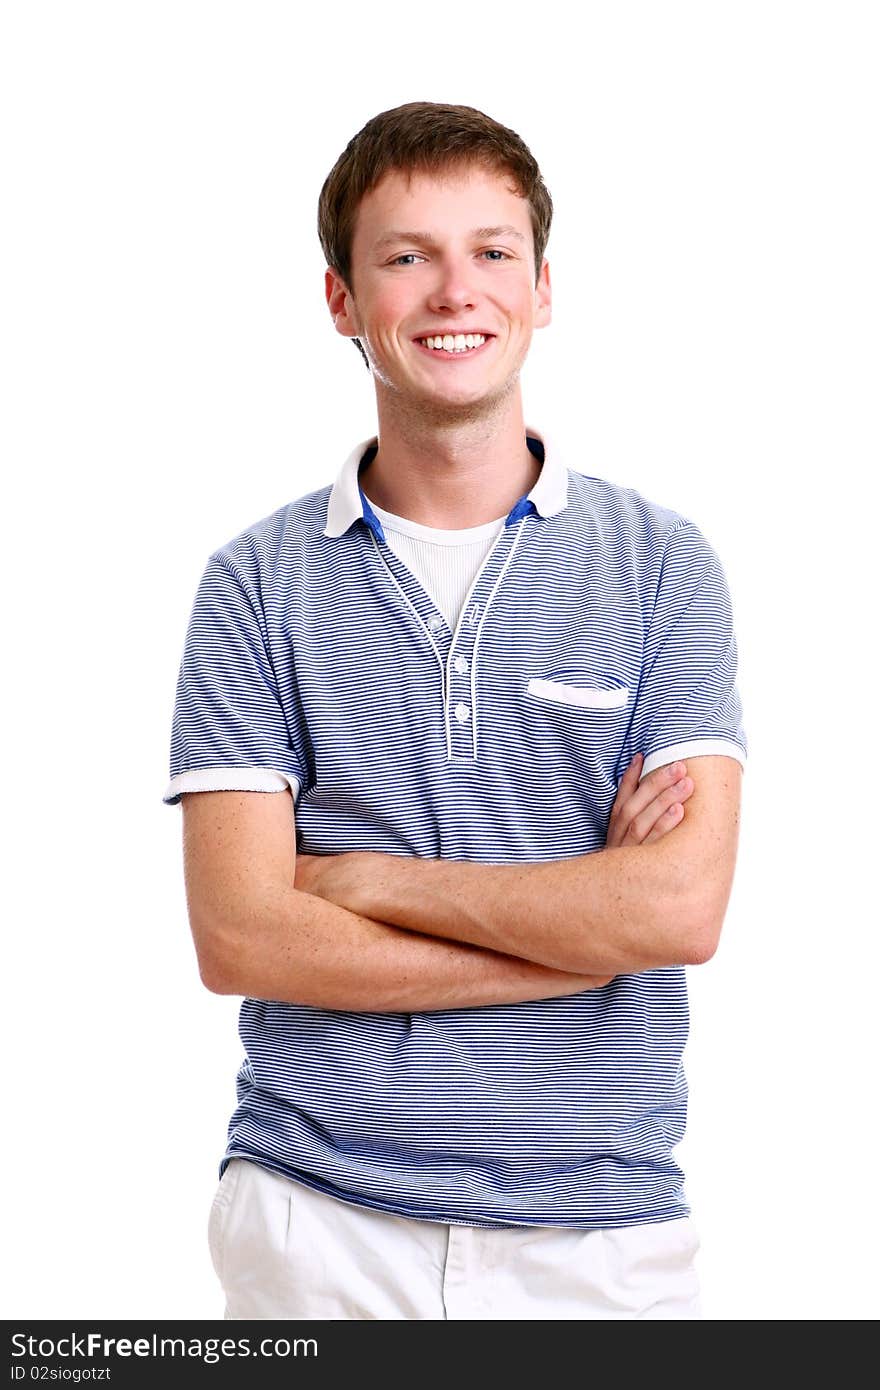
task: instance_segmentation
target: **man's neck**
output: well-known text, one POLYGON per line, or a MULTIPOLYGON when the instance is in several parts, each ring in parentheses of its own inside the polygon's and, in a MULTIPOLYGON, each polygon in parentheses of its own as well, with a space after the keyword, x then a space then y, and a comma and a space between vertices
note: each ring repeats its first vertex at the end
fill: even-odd
POLYGON ((492 417, 451 425, 424 420, 407 420, 404 427, 390 412, 380 410, 377 454, 360 476, 359 483, 368 500, 385 510, 426 526, 448 529, 466 529, 506 516, 518 500, 532 489, 541 473, 541 462, 527 449, 521 404, 517 408, 492 417))

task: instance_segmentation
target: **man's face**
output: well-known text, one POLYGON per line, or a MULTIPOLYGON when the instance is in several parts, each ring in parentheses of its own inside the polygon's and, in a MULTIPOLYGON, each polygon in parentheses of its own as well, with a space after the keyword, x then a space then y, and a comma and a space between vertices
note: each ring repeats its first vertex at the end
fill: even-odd
POLYGON ((533 236, 527 201, 514 192, 509 177, 473 168, 439 177, 392 172, 364 197, 358 209, 352 245, 352 295, 331 270, 326 277, 327 297, 339 331, 360 338, 378 384, 422 409, 438 408, 442 416, 454 416, 507 395, 515 386, 535 328, 550 322, 549 267, 545 259, 536 288, 533 236), (474 332, 485 335, 485 344, 461 353, 426 347, 419 339, 474 332))

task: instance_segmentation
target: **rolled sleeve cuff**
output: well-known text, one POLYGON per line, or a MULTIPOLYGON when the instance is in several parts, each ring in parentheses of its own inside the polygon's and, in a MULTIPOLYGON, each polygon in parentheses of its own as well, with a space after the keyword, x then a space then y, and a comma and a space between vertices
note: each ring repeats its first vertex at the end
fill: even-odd
POLYGON ((184 772, 172 778, 163 796, 163 803, 171 805, 178 804, 182 793, 218 790, 236 790, 266 792, 278 792, 290 789, 295 802, 301 786, 299 779, 292 775, 262 768, 210 768, 194 771, 184 772))
POLYGON ((721 755, 736 758, 745 769, 748 755, 741 746, 731 740, 715 738, 703 738, 684 741, 653 752, 645 759, 639 781, 655 769, 675 761, 703 755, 721 755))

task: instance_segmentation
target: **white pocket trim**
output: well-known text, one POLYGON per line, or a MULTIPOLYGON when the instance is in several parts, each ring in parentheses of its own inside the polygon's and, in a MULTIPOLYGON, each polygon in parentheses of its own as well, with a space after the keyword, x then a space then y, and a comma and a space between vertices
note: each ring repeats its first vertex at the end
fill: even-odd
POLYGON ((617 709, 625 706, 629 701, 629 687, 620 687, 609 690, 593 688, 576 687, 565 683, 539 678, 531 678, 528 683, 528 693, 537 697, 568 705, 599 709, 617 709))

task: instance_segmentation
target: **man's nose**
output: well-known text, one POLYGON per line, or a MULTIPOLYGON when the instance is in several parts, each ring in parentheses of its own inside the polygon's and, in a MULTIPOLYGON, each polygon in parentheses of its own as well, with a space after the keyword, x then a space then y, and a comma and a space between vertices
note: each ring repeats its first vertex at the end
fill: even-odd
POLYGON ((471 304, 475 301, 477 293, 474 283, 473 270, 469 263, 456 259, 450 259, 438 263, 436 277, 430 298, 431 306, 437 309, 459 307, 471 304))

